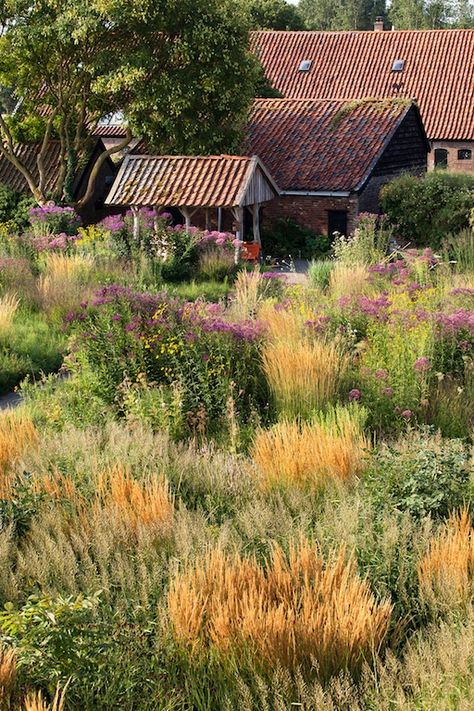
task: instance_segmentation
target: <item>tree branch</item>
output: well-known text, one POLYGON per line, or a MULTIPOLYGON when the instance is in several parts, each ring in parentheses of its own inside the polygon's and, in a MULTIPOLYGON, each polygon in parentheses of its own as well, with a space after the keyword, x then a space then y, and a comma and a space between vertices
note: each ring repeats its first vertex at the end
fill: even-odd
POLYGON ((91 198, 94 192, 96 181, 103 165, 110 156, 119 152, 128 146, 133 137, 132 133, 129 127, 127 127, 127 134, 123 141, 103 152, 98 158, 94 165, 90 174, 86 190, 83 196, 79 199, 75 205, 76 209, 81 209, 91 198))
POLYGON ((0 112, 0 134, 5 138, 8 148, 6 148, 2 139, 0 142, 0 154, 10 161, 15 168, 23 175, 35 199, 40 206, 46 203, 46 198, 39 188, 30 170, 19 160, 14 151, 13 141, 11 133, 3 117, 0 112))

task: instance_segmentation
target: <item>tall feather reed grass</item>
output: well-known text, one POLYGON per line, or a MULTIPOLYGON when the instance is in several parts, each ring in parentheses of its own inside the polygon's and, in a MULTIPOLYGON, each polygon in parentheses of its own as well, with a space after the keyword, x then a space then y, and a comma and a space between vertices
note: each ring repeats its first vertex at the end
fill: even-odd
POLYGON ((290 343, 294 346, 298 342, 302 340, 304 323, 304 318, 293 309, 276 309, 272 302, 265 302, 259 306, 258 314, 258 318, 265 323, 266 333, 267 339, 271 342, 278 342, 282 341, 290 343))
POLYGON ((472 600, 474 592, 474 530, 467 510, 463 509, 459 512, 452 514, 446 525, 439 535, 432 540, 426 553, 419 565, 418 574, 422 599, 431 607, 448 611, 466 607, 472 600))
POLYGON ((174 637, 193 654, 208 648, 216 649, 223 657, 249 658, 254 665, 271 668, 278 664, 287 668, 306 667, 316 660, 320 676, 327 678, 343 669, 356 671, 364 659, 372 659, 383 642, 391 616, 391 607, 388 601, 376 601, 366 581, 359 579, 353 557, 347 559, 343 547, 325 564, 318 550, 303 538, 298 545, 291 548, 288 559, 279 547, 275 547, 267 567, 261 566, 254 558, 230 557, 215 548, 207 557, 176 576, 168 594, 168 607, 174 637))
POLYGON ((105 472, 99 474, 96 481, 96 495, 92 510, 96 513, 104 513, 111 516, 117 515, 130 531, 136 532, 142 527, 151 528, 158 528, 161 532, 169 529, 172 523, 174 509, 167 481, 161 476, 148 477, 145 481, 137 481, 126 468, 119 464, 105 472))
POLYGON ((329 288, 332 298, 337 299, 343 296, 351 296, 370 293, 373 289, 368 279, 369 273, 366 266, 361 264, 357 264, 347 265, 343 263, 336 262, 330 273, 329 280, 329 288))
POLYGON ((289 418, 300 417, 307 420, 315 411, 321 410, 334 401, 340 384, 348 366, 348 357, 337 343, 329 343, 321 340, 313 342, 279 342, 267 344, 263 350, 263 362, 265 374, 279 414, 289 418))
POLYGON ((349 409, 338 407, 316 418, 310 423, 294 421, 282 421, 267 430, 263 429, 257 431, 251 453, 258 471, 262 477, 261 481, 264 488, 282 485, 315 488, 322 487, 331 482, 337 484, 347 482, 361 473, 366 462, 369 443, 363 432, 361 414, 354 408, 349 409))
POLYGON ((78 254, 70 255, 56 254, 52 253, 45 256, 44 271, 40 278, 38 285, 41 302, 44 309, 49 312, 57 310, 63 312, 77 307, 85 296, 85 286, 89 283, 94 267, 93 257, 89 255, 82 255, 78 254))
POLYGON ((0 297, 0 338, 5 337, 10 331, 12 327, 14 318, 20 304, 20 301, 15 294, 7 293, 0 297))
POLYGON ((239 271, 234 284, 234 298, 231 310, 233 316, 240 319, 250 319, 256 316, 258 305, 262 301, 261 286, 260 269, 258 265, 250 272, 244 271, 239 271))
POLYGON ((16 656, 14 650, 11 648, 0 648, 0 709, 6 709, 10 708, 10 701, 14 690, 16 678, 16 656))
POLYGON ((0 414, 0 497, 8 497, 11 484, 11 469, 18 459, 25 453, 28 448, 37 448, 39 440, 37 432, 32 422, 27 416, 20 414, 19 413, 6 413, 0 414))
POLYGON ((45 701, 41 691, 35 692, 30 692, 26 695, 22 711, 64 711, 65 707, 66 693, 66 687, 62 692, 58 687, 50 705, 45 701))

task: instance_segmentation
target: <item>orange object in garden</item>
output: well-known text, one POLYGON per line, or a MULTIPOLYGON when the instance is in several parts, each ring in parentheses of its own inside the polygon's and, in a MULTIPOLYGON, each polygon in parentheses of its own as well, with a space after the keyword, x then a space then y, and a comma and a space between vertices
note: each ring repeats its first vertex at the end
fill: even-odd
POLYGON ((254 261, 258 261, 260 254, 260 244, 257 242, 248 242, 243 244, 240 251, 240 255, 243 260, 254 261))

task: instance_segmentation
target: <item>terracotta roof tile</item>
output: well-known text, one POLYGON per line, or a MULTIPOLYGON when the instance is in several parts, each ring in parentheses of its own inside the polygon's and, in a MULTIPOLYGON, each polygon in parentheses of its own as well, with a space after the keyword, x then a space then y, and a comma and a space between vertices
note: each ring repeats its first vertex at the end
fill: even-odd
MULTIPOLYGON (((9 160, 0 155, 0 184, 7 185, 17 192, 24 192, 29 189, 26 181, 23 176, 9 160)), ((58 170, 59 162, 60 146, 59 141, 50 141, 45 158, 46 182, 46 192, 49 192, 54 186, 58 170)), ((40 146, 37 142, 28 144, 19 144, 16 149, 16 155, 19 159, 32 173, 35 179, 38 180, 38 170, 36 161, 40 146)))
POLYGON ((282 190, 299 191, 353 191, 366 180, 379 156, 404 117, 413 105, 409 102, 396 100, 352 102, 287 99, 259 99, 254 104, 247 129, 246 147, 248 151, 259 155, 282 190))
POLYGON ((261 31, 252 33, 252 47, 259 57, 269 82, 287 98, 354 99, 369 97, 383 98, 393 96, 416 98, 429 139, 462 140, 474 140, 474 30, 461 30, 446 30, 362 32, 305 32, 261 31), (395 59, 405 60, 403 72, 391 71, 395 59), (313 60, 308 72, 299 71, 299 65, 303 59, 313 60))
POLYGON ((107 199, 105 204, 180 206, 200 207, 211 206, 233 207, 240 204, 242 194, 255 168, 255 158, 222 155, 218 156, 162 156, 130 155, 125 158, 107 199))

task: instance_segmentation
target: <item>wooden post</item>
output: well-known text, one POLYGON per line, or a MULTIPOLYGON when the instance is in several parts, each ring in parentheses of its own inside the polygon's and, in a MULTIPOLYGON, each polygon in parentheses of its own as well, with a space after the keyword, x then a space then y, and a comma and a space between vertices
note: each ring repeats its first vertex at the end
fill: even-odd
MULTIPOLYGON (((244 209, 241 207, 235 207, 237 208, 232 208, 232 212, 235 219, 238 225, 238 229, 236 231, 236 239, 243 242, 244 230, 243 218, 244 216, 244 209)), ((236 264, 238 263, 239 255, 239 249, 237 246, 235 249, 235 255, 234 259, 236 264)))
POLYGON ((259 218, 260 207, 259 203, 254 203, 252 210, 253 220, 253 231, 254 241, 261 245, 260 229, 260 225, 259 218))
POLYGON ((191 212, 185 207, 179 207, 180 211, 183 215, 185 219, 185 228, 188 232, 191 225, 191 212))
POLYGON ((210 215, 209 208, 206 208, 205 213, 205 229, 209 231, 211 226, 210 215))
POLYGON ((138 242, 140 237, 140 231, 139 212, 139 208, 135 206, 132 206, 131 209, 133 217, 133 234, 134 240, 138 242))
POLYGON ((220 207, 218 207, 217 212, 217 229, 220 233, 222 230, 222 208, 220 207))

